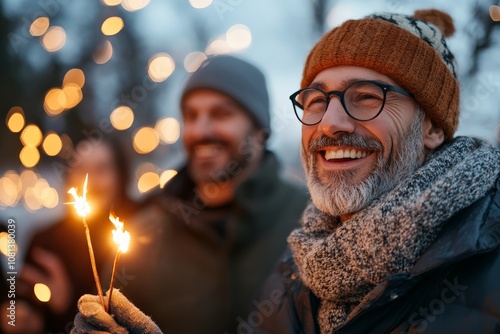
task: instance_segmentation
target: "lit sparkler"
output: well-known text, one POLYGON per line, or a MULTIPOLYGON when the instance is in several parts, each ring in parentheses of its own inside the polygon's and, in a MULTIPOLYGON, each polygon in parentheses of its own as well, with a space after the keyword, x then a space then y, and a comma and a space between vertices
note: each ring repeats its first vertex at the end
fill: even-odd
POLYGON ((86 221, 86 217, 90 212, 90 206, 86 199, 87 191, 88 175, 87 173, 84 183, 82 194, 82 196, 78 196, 76 189, 73 187, 67 192, 72 195, 75 201, 67 203, 65 204, 72 204, 75 208, 78 215, 82 217, 82 221, 84 226, 91 263, 94 278, 100 300, 103 307, 105 306, 102 290, 98 274, 91 240, 90 233, 88 225, 86 221))
POLYGON ((111 305, 111 299, 112 295, 116 269, 121 253, 125 253, 128 249, 129 244, 130 240, 130 236, 129 232, 123 230, 124 226, 124 223, 120 221, 118 217, 116 217, 112 214, 110 214, 109 219, 114 224, 115 228, 112 232, 113 236, 113 240, 118 246, 113 265, 111 278, 109 290, 108 303, 106 309, 109 313, 111 305))

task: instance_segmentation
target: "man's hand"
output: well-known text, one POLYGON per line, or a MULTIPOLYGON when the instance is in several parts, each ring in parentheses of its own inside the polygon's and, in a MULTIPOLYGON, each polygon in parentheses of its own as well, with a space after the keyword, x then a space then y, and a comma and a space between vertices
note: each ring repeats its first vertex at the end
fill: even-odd
MULTIPOLYGON (((100 303, 98 296, 90 295, 83 295, 78 302, 78 307, 80 312, 76 315, 73 328, 70 334, 90 333, 97 332, 101 333, 126 334, 126 333, 137 334, 141 333, 148 334, 161 334, 162 332, 155 323, 128 300, 119 290, 115 289, 112 295, 112 301, 109 315, 100 303)), ((107 303, 108 299, 104 298, 107 303)))

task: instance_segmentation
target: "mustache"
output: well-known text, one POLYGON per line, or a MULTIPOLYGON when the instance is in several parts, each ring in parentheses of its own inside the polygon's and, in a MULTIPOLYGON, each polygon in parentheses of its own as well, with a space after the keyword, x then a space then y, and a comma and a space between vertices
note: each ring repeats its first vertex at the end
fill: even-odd
POLYGON ((363 149, 377 151, 375 150, 381 151, 383 150, 383 146, 381 142, 377 139, 373 138, 367 138, 357 135, 350 133, 344 133, 339 135, 334 138, 323 135, 311 141, 308 146, 308 151, 317 151, 327 146, 346 146, 363 149))
POLYGON ((188 150, 193 150, 195 146, 200 145, 216 145, 229 146, 229 143, 225 140, 217 138, 205 138, 207 139, 203 139, 193 142, 192 142, 185 148, 188 150))

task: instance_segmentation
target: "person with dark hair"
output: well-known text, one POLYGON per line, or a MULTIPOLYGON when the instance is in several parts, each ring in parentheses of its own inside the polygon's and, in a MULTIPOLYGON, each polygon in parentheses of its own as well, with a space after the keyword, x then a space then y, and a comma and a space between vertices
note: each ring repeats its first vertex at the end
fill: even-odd
POLYGON ((122 283, 122 291, 113 292, 111 318, 95 301, 94 296, 86 295, 79 302, 80 311, 75 320, 75 334, 96 330, 107 332, 153 333, 162 330, 168 333, 234 333, 242 325, 266 278, 286 248, 286 236, 296 227, 308 197, 305 189, 283 181, 279 174, 279 163, 274 154, 266 148, 267 140, 271 132, 268 94, 265 78, 261 71, 253 65, 236 57, 226 55, 210 57, 187 79, 180 101, 183 125, 183 142, 187 155, 187 163, 161 192, 148 199, 139 216, 128 224, 132 238, 130 248, 120 265, 129 279, 122 283), (148 319, 139 309, 153 318, 160 328, 148 319), (127 298, 140 308, 132 305, 127 298))
MULTIPOLYGON (((29 247, 24 265, 17 280, 18 312, 22 311, 30 314, 31 321, 19 323, 14 327, 8 326, 2 330, 11 333, 51 333, 69 332, 72 327, 78 299, 83 293, 96 293, 96 288, 92 273, 85 234, 80 217, 75 216, 71 207, 67 207, 68 213, 62 220, 35 234, 29 247), (37 283, 42 283, 48 286, 51 291, 50 301, 44 303, 38 301, 33 291, 33 286, 37 283)), ((99 140, 82 140, 76 143, 73 156, 78 158, 68 165, 64 188, 77 187, 80 191, 86 175, 89 174, 88 197, 92 212, 86 217, 90 228, 97 265, 103 273, 113 256, 115 248, 110 241, 114 226, 109 220, 110 211, 125 221, 132 213, 136 205, 127 197, 128 175, 127 162, 124 152, 118 141, 107 138, 99 140)))

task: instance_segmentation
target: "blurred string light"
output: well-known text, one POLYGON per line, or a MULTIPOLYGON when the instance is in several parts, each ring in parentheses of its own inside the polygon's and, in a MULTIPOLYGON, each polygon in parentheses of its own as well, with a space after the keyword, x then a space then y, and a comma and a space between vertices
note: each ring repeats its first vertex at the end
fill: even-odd
POLYGON ((35 19, 31 25, 29 31, 32 36, 41 36, 46 32, 50 25, 50 21, 48 17, 40 17, 36 19, 35 19))
POLYGON ((193 8, 200 9, 205 8, 212 4, 213 0, 189 0, 189 2, 193 8))
POLYGON ((73 108, 79 104, 83 98, 83 94, 81 90, 85 83, 85 75, 81 69, 74 68, 69 70, 66 74, 63 80, 63 86, 60 88, 56 87, 49 90, 45 95, 43 107, 46 113, 50 116, 56 116, 60 114, 64 111, 73 108))
POLYGON ((40 159, 40 154, 37 148, 42 142, 43 137, 42 133, 40 129, 36 124, 30 124, 25 127, 20 136, 20 140, 24 146, 20 151, 19 158, 24 167, 30 168, 37 165, 40 159))
POLYGON ((28 124, 24 129, 21 134, 20 138, 22 143, 26 146, 35 147, 39 146, 42 141, 43 135, 42 137, 42 133, 40 129, 37 125, 33 124, 28 124))
POLYGON ((159 120, 156 124, 154 129, 155 129, 159 136, 160 140, 163 144, 171 144, 175 143, 178 139, 180 135, 180 125, 178 121, 174 118, 169 117, 165 118, 159 120))
POLYGON ((50 186, 47 180, 30 170, 24 170, 19 176, 14 170, 8 170, 0 179, 0 187, 2 190, 0 193, 0 205, 13 207, 17 206, 21 198, 26 209, 32 212, 39 210, 43 207, 48 208, 55 208, 59 203, 59 195, 56 189, 50 186))
POLYGON ((22 108, 18 106, 16 106, 11 108, 7 114, 6 121, 7 126, 10 131, 14 133, 16 133, 20 132, 23 128, 25 124, 25 121, 24 112, 22 108))
POLYGON ((122 7, 126 10, 130 12, 133 12, 141 9, 148 5, 150 2, 150 0, 122 0, 121 3, 122 7))
POLYGON ((493 21, 500 21, 500 6, 492 5, 491 5, 489 9, 490 16, 493 21))
POLYGON ((101 3, 105 4, 103 5, 111 6, 115 6, 119 5, 122 1, 123 0, 101 0, 101 3))
POLYGON ((207 47, 205 51, 206 55, 210 55, 223 54, 231 52, 232 50, 227 41, 225 38, 220 38, 213 40, 207 47))
POLYGON ((235 51, 239 51, 243 50, 247 48, 251 45, 252 41, 252 37, 250 29, 246 25, 240 24, 236 24, 229 28, 224 36, 222 36, 210 42, 205 51, 206 55, 222 54, 229 53, 235 51))
POLYGON ((138 129, 133 136, 133 147, 136 152, 140 154, 146 154, 152 152, 159 144, 159 136, 155 129, 151 127, 143 127, 138 129))
POLYGON ((129 128, 130 128, 133 123, 134 119, 134 114, 132 110, 132 109, 127 106, 119 106, 113 110, 110 116, 110 121, 113 127, 118 130, 125 130, 129 128))
POLYGON ((59 157, 63 159, 67 159, 68 158, 67 153, 73 151, 73 143, 70 137, 66 134, 62 134, 60 137, 62 142, 62 148, 58 155, 59 157))
POLYGON ((242 50, 247 48, 251 45, 252 41, 252 37, 250 29, 246 25, 240 24, 236 24, 228 29, 226 33, 226 39, 228 44, 231 49, 236 50, 242 50))
POLYGON ((158 167, 152 163, 150 162, 144 162, 140 164, 140 165, 136 170, 135 175, 136 179, 139 179, 141 175, 147 172, 156 172, 158 169, 158 167))
POLYGON ((150 58, 148 65, 148 74, 151 80, 155 82, 160 82, 164 81, 174 72, 175 68, 175 63, 171 56, 166 53, 157 53, 150 58))
POLYGON ((63 86, 70 84, 75 84, 82 89, 85 83, 85 76, 82 70, 77 68, 73 68, 68 71, 65 75, 63 81, 63 86))
POLYGON ((117 16, 113 16, 106 19, 103 23, 101 27, 101 30, 103 34, 107 36, 111 36, 115 35, 123 29, 124 25, 123 19, 117 16))
POLYGON ((47 302, 50 300, 51 296, 51 292, 50 288, 46 285, 42 283, 36 283, 34 286, 34 293, 38 300, 42 302, 47 302))
POLYGON ((171 170, 165 170, 160 176, 160 188, 163 188, 169 180, 170 181, 176 174, 177 176, 177 171, 173 170, 169 169, 171 170))
POLYGON ((109 61, 112 57, 113 53, 113 47, 110 41, 104 41, 92 54, 93 59, 96 64, 104 64, 109 61))
POLYGON ((42 146, 45 152, 48 156, 55 156, 61 151, 62 147, 62 141, 58 134, 54 132, 48 132, 45 137, 43 141, 42 146))
POLYGON ((140 193, 144 193, 160 185, 160 177, 157 173, 153 172, 147 172, 143 174, 139 177, 138 184, 138 189, 140 193))
POLYGON ((31 168, 37 165, 40 159, 40 154, 37 148, 37 147, 28 146, 24 146, 21 150, 19 156, 19 158, 24 167, 31 168))
POLYGON ((189 73, 195 72, 207 57, 205 53, 200 51, 196 51, 188 54, 184 59, 184 66, 185 70, 189 73))
POLYGON ((41 41, 44 48, 49 52, 55 52, 63 48, 66 42, 66 34, 64 28, 57 26, 55 26, 48 29, 47 31, 43 36, 41 41))
POLYGON ((6 256, 10 256, 9 255, 10 252, 12 256, 12 253, 16 254, 18 249, 17 242, 16 244, 15 239, 9 238, 9 234, 6 232, 0 232, 0 252, 6 256))

